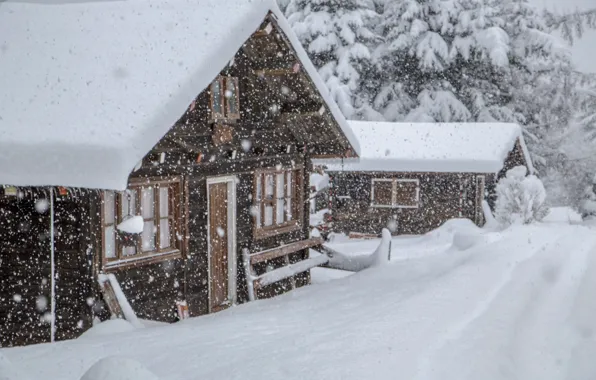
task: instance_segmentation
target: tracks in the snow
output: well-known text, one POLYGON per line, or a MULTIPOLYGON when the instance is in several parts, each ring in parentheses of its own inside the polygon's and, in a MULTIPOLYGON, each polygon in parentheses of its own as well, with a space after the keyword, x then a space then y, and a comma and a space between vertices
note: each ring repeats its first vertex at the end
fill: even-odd
MULTIPOLYGON (((569 341, 565 337, 566 332, 560 328, 566 321, 582 279, 589 254, 596 246, 596 238, 590 230, 567 234, 563 231, 540 243, 500 274, 501 278, 481 297, 474 300, 464 317, 447 328, 429 348, 427 354, 420 359, 417 380, 445 379, 456 374, 458 379, 480 379, 487 380, 540 378, 540 380, 565 378, 566 365, 569 361, 569 341)), ((501 242, 505 251, 510 243, 501 242)))

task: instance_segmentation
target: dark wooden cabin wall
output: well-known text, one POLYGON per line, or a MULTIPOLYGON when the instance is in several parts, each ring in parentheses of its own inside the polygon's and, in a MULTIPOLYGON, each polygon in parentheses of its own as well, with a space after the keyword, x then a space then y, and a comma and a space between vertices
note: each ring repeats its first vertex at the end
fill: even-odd
POLYGON ((528 165, 527 161, 525 157, 519 141, 517 141, 514 148, 510 153, 505 161, 503 169, 498 173, 498 179, 499 179, 505 176, 507 171, 517 166, 523 166, 527 167, 528 165))
MULTIPOLYGON (((49 209, 38 213, 35 203, 46 198, 44 194, 32 194, 22 198, 1 196, 0 201, 0 278, 0 346, 23 345, 50 341, 50 324, 46 318, 50 310, 50 220, 49 209)), ((87 254, 88 210, 88 197, 57 197, 55 204, 55 237, 56 301, 56 340, 69 339, 77 336, 91 325, 91 308, 87 302, 92 295, 92 275, 90 258, 87 254)))
POLYGON ((476 207, 475 196, 476 187, 475 180, 475 175, 469 174, 431 173, 366 173, 344 172, 330 172, 334 195, 332 216, 336 232, 348 233, 352 231, 365 233, 380 234, 381 230, 387 227, 392 220, 397 221, 397 230, 393 231, 394 234, 422 234, 436 228, 449 219, 460 217, 460 208, 463 218, 474 219, 476 207), (372 178, 393 178, 418 179, 420 188, 420 199, 418 208, 377 208, 371 207, 371 182, 372 178), (465 192, 464 200, 460 206, 460 195, 461 191, 465 192), (338 199, 338 196, 348 196, 352 199, 338 199), (459 183, 466 183, 462 188, 459 183))

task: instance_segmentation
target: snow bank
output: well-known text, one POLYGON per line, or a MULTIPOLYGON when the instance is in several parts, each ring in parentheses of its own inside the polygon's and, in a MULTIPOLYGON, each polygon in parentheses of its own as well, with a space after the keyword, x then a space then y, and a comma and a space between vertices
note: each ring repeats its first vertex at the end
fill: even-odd
POLYGON ((257 30, 269 12, 273 12, 281 28, 296 51, 304 69, 310 76, 352 147, 359 153, 358 143, 322 80, 274 0, 129 0, 125 1, 37 2, 2 2, 0 9, 0 77, 0 90, 0 183, 21 186, 55 185, 123 190, 127 187, 129 174, 146 154, 168 131, 185 112, 193 100, 231 61, 244 42, 257 30))
POLYGON ((0 380, 27 380, 27 378, 17 371, 16 367, 10 362, 9 362, 7 358, 0 353, 0 380))
POLYGON ((118 356, 119 357, 114 356, 101 359, 87 370, 80 380, 159 380, 157 376, 152 373, 141 364, 134 360, 118 356))
POLYGON ((326 165, 329 171, 395 171, 496 173, 501 170, 508 155, 514 148, 517 141, 521 144, 530 172, 533 172, 531 160, 524 143, 521 128, 516 124, 490 123, 399 123, 350 121, 349 123, 360 143, 361 154, 359 159, 339 159, 313 160, 314 165, 326 165))
POLYGON ((143 232, 144 226, 144 220, 142 216, 134 216, 124 220, 118 224, 117 229, 123 232, 133 234, 139 234, 143 232))
POLYGON ((129 321, 121 319, 112 319, 97 324, 82 334, 78 339, 85 339, 94 338, 102 336, 113 335, 124 333, 136 330, 136 327, 132 325, 129 321))
POLYGON ((546 217, 542 221, 544 222, 557 223, 582 223, 582 216, 576 211, 569 207, 551 207, 546 217))

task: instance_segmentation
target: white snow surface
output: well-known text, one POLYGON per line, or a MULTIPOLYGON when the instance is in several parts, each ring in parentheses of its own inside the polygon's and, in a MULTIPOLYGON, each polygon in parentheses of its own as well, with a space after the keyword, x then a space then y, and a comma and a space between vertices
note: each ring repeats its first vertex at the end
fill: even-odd
POLYGON ((63 2, 12 2, 0 2, 0 169, 0 183, 21 186, 55 185, 123 190, 126 186, 129 174, 142 158, 166 133, 183 114, 193 100, 231 60, 242 45, 257 29, 270 10, 277 18, 280 26, 297 52, 305 69, 323 96, 330 110, 355 150, 359 151, 357 142, 313 65, 273 0, 134 0, 63 2))
MULTIPOLYGON (((300 289, 276 298, 249 303, 216 314, 187 320, 165 327, 138 330, 118 335, 0 350, 7 359, 31 378, 78 380, 97 361, 109 355, 132 359, 163 380, 204 379, 256 380, 281 379, 328 379, 497 380, 526 379, 557 380, 583 380, 596 378, 596 301, 592 293, 596 286, 596 235, 591 228, 565 223, 516 226, 501 232, 477 231, 485 237, 480 244, 464 251, 453 248, 449 241, 456 233, 475 228, 462 221, 454 221, 425 236, 392 239, 407 256, 392 255, 393 261, 385 266, 368 269, 346 277, 300 289)), ((342 241, 343 246, 358 249, 362 242, 342 241)), ((366 243, 376 247, 379 240, 366 243)))
POLYGON ((321 159, 313 160, 314 165, 326 165, 329 171, 388 171, 496 173, 502 169, 508 153, 514 149, 516 141, 520 141, 530 172, 534 171, 522 134, 521 128, 516 124, 500 123, 400 123, 349 121, 350 126, 359 141, 361 148, 360 158, 340 159, 321 159))
POLYGON ((123 357, 111 356, 102 359, 92 366, 81 378, 81 380, 159 380, 155 375, 148 370, 140 363, 134 360, 123 357))

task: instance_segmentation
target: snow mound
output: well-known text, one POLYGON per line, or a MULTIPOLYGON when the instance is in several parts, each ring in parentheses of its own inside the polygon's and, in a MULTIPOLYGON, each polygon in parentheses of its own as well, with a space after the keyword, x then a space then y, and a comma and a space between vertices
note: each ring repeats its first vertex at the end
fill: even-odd
POLYGON ((473 230, 471 229, 466 231, 456 232, 453 238, 453 246, 458 249, 463 251, 469 249, 482 243, 485 241, 484 237, 480 230, 473 230))
POLYGON ((82 376, 80 380, 159 380, 158 377, 145 368, 142 364, 134 360, 121 357, 112 356, 101 359, 88 369, 86 373, 82 376))
POLYGON ((143 232, 144 226, 144 221, 142 216, 134 216, 129 218, 128 218, 123 221, 119 224, 118 223, 117 229, 122 232, 133 234, 139 234, 143 232))
POLYGON ((565 223, 577 223, 582 222, 582 218, 580 214, 576 211, 569 207, 551 207, 547 216, 543 220, 543 222, 558 223, 564 222, 565 223))
POLYGON ((78 339, 85 339, 98 337, 103 336, 120 334, 125 333, 136 330, 136 328, 128 321, 121 319, 115 319, 111 320, 105 321, 94 326, 81 335, 78 339))
POLYGON ((18 373, 15 367, 0 353, 0 380, 26 380, 27 378, 18 373))

